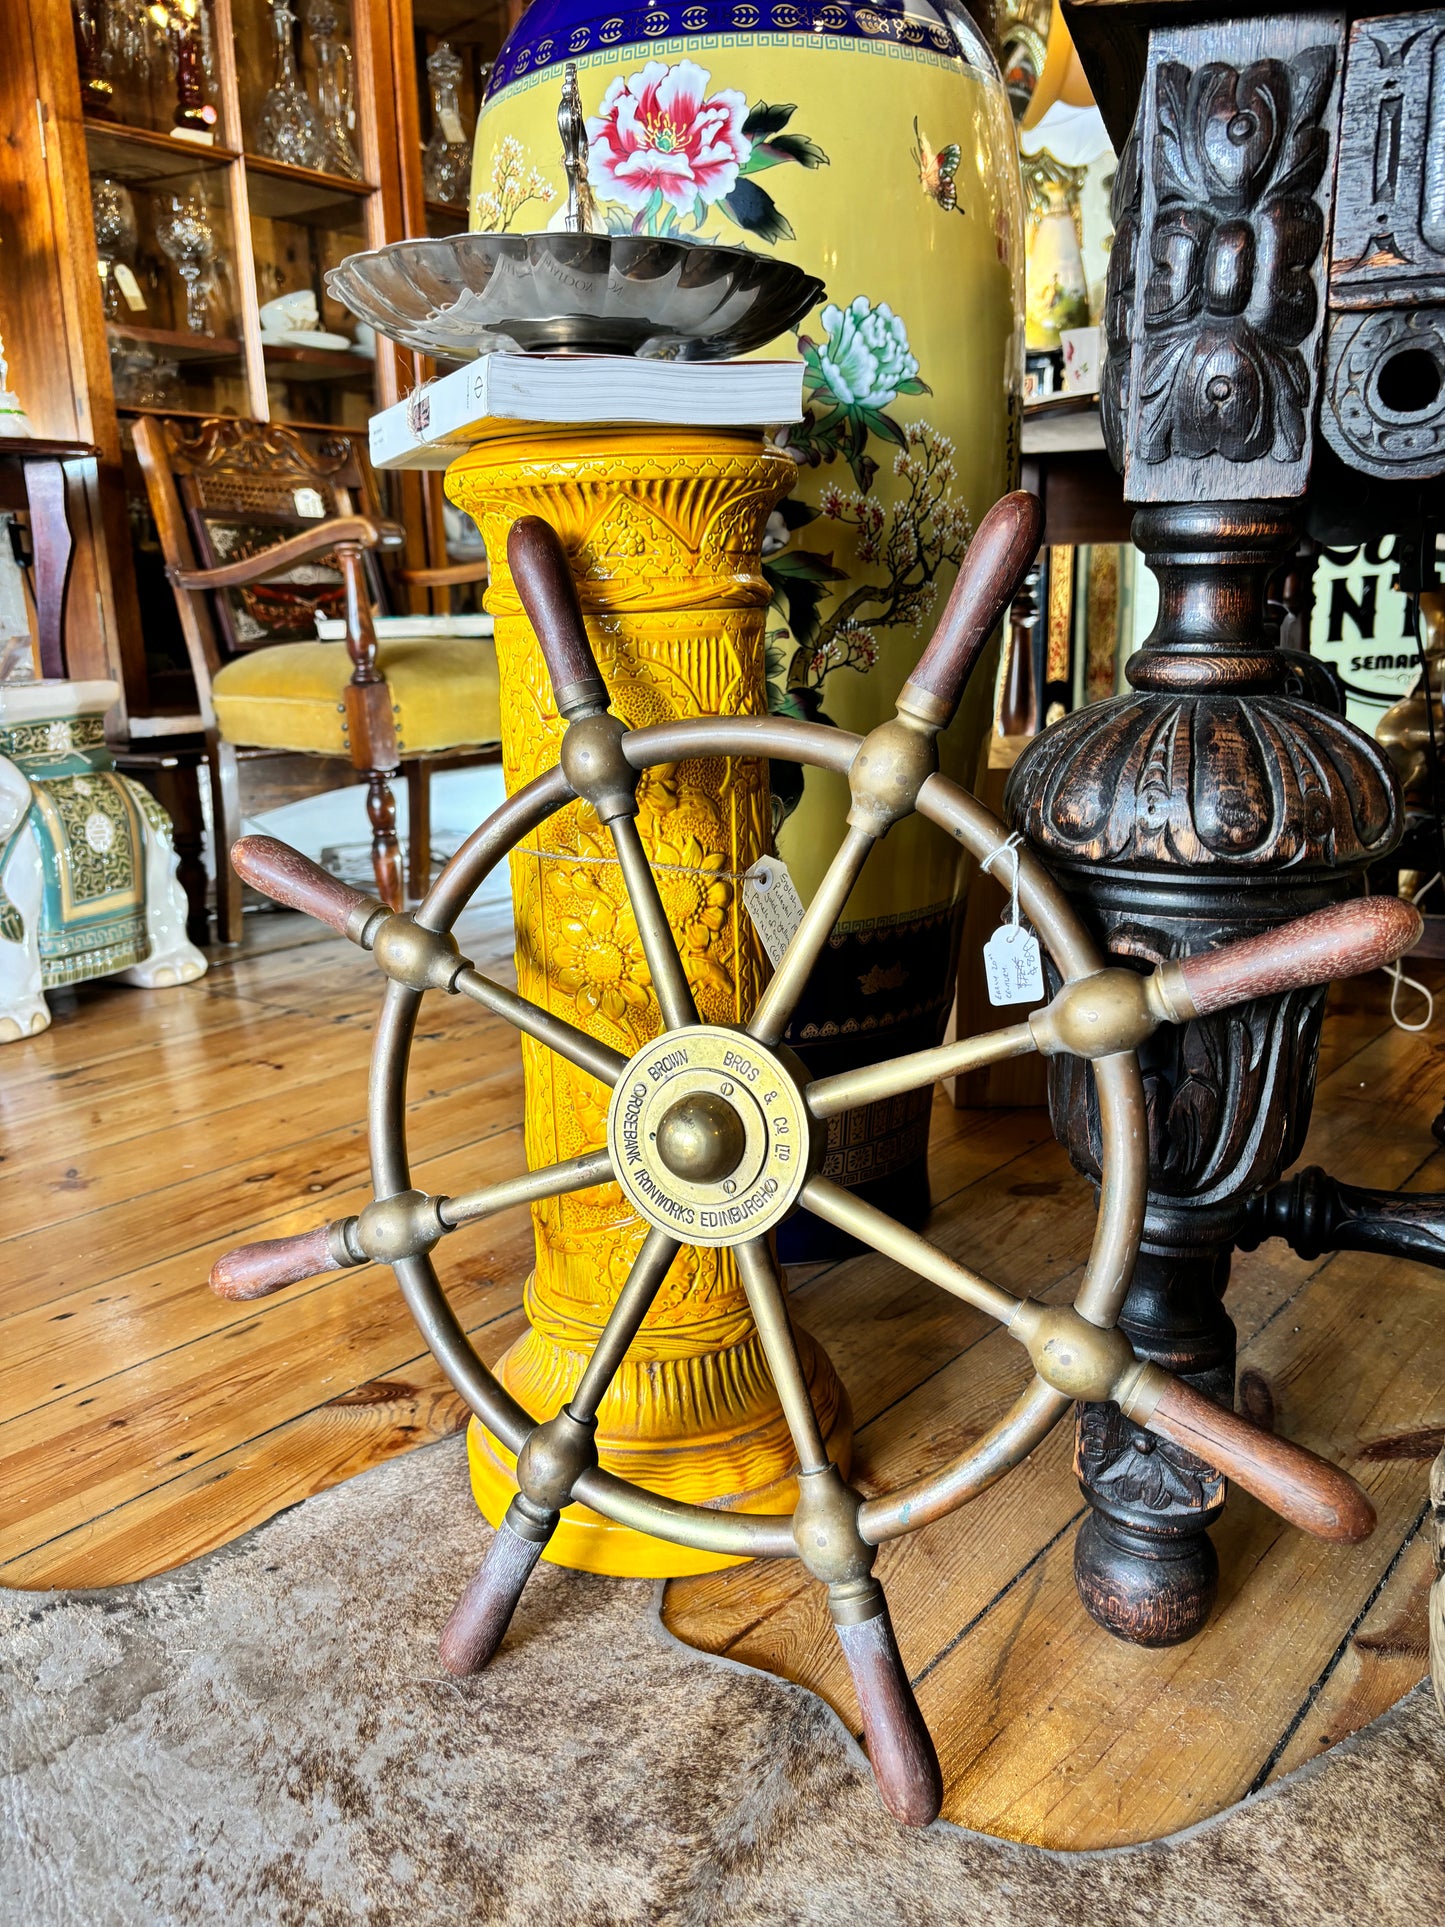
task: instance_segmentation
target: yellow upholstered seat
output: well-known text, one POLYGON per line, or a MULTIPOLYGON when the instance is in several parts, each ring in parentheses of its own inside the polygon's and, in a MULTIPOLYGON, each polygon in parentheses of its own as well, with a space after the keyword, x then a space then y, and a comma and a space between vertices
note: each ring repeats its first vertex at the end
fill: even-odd
MULTIPOLYGON (((332 755, 347 755, 343 702, 353 666, 345 645, 331 642, 303 642, 272 645, 232 659, 214 675, 211 695, 221 738, 237 746, 332 755)), ((400 752, 407 758, 498 742, 500 735, 498 668, 492 641, 472 638, 439 637, 379 641, 376 661, 391 690, 400 752)))

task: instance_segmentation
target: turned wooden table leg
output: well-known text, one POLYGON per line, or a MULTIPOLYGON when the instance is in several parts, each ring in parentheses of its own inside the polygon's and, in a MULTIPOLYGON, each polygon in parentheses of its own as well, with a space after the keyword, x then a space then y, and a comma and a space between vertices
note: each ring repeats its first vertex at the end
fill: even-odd
POLYGON ((60 461, 26 462, 24 478, 30 521, 30 535, 41 676, 47 678, 63 678, 66 674, 64 638, 65 605, 74 547, 67 514, 65 469, 60 461))
MULTIPOLYGON (((1160 584, 1158 624, 1126 671, 1132 692, 1070 715, 1029 744, 1011 775, 1006 808, 1062 882, 1103 948, 1138 968, 1206 950, 1366 890, 1365 870, 1395 847, 1401 816, 1391 769, 1376 744, 1310 694, 1309 667, 1278 649, 1282 613, 1295 640, 1308 633, 1309 555, 1300 544, 1319 400, 1327 417, 1338 382, 1321 398, 1332 283, 1327 256, 1346 49, 1342 14, 1273 13, 1245 18, 1161 18, 1151 25, 1139 111, 1116 173, 1100 399, 1104 439, 1136 515, 1132 535, 1160 584), (1272 136, 1247 100, 1267 72, 1272 136), (1286 565, 1281 604, 1266 609, 1266 584, 1286 565)), ((1222 1301, 1235 1241, 1249 1232, 1249 1202, 1298 1156, 1310 1116, 1323 990, 1262 995, 1232 1010, 1157 1031, 1142 1052, 1151 1164, 1143 1250, 1120 1322, 1136 1346, 1224 1403, 1232 1402, 1234 1334, 1222 1301)), ((1226 1496, 1219 1473, 1171 1441, 1152 1442, 1107 1403, 1081 1410, 1078 1467, 1092 1511, 1077 1541, 1077 1575, 1087 1608, 1120 1637, 1152 1645, 1189 1637, 1207 1617, 1216 1565, 1204 1531, 1226 1496)), ((1098 1172, 1097 1106, 1089 1074, 1051 1063, 1053 1126, 1081 1170, 1098 1172)))
MULTIPOLYGON (((1075 1541, 1075 1575, 1081 1599, 1093 1617, 1110 1630, 1123 1632, 1136 1643, 1152 1646, 1176 1644, 1201 1630, 1214 1602, 1220 1568, 1207 1530, 1223 1508, 1226 1482, 1211 1466, 1129 1421, 1113 1403, 1078 1407, 1075 1469, 1091 1509, 1075 1541)), ((1166 1367, 1226 1408, 1234 1404, 1235 1328, 1222 1303, 1229 1270, 1229 1251, 1209 1245, 1201 1249, 1145 1248, 1119 1322, 1138 1355, 1166 1367)))
POLYGON ((1038 695, 1034 661, 1034 632, 1039 613, 1038 598, 1040 571, 1036 562, 1010 606, 1008 622, 1008 658, 1001 698, 998 724, 1000 733, 1006 737, 1031 736, 1037 732, 1040 722, 1038 695))
MULTIPOLYGON (((1140 967, 1209 949, 1363 890, 1365 867, 1397 837, 1398 805, 1384 754, 1343 718, 1286 692, 1287 665, 1265 633, 1264 586, 1296 538, 1285 507, 1236 503, 1148 508, 1135 517, 1134 537, 1161 582, 1158 626, 1126 670, 1134 693, 1077 712, 1040 734, 1022 753, 1006 792, 1006 812, 1052 866, 1104 949, 1140 967)), ((1227 1406, 1233 1403, 1234 1331, 1222 1302, 1232 1246, 1245 1227, 1249 1201, 1298 1155, 1309 1117, 1324 991, 1314 987, 1266 997, 1156 1033, 1141 1049, 1150 1132, 1150 1189, 1141 1256, 1120 1322, 1137 1349, 1227 1406)), ((1206 1531, 1225 1500, 1225 1480, 1188 1450, 1146 1435, 1107 1403, 1081 1407, 1076 1468, 1093 1510, 1077 1539, 1076 1572, 1085 1606, 1107 1629, 1138 1644, 1172 1644, 1201 1630, 1213 1600, 1218 1565, 1206 1531)), ((1090 1074, 1072 1059, 1049 1065, 1053 1126, 1081 1170, 1097 1173, 1097 1124, 1090 1074)))

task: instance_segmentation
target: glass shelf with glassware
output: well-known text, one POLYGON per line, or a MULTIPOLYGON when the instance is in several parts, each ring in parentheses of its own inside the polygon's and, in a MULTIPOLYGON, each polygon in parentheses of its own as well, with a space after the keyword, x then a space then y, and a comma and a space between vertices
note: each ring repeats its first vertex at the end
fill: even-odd
POLYGON ((324 297, 324 274, 344 256, 388 238, 380 177, 389 163, 395 180, 395 130, 375 81, 388 68, 387 0, 71 0, 91 188, 103 316, 117 409, 217 410, 284 420, 334 419, 340 405, 347 424, 362 427, 377 405, 395 398, 396 374, 389 355, 379 371, 375 339, 324 297), (278 326, 267 305, 299 294, 310 310, 278 326))
POLYGON ((237 32, 239 108, 247 154, 285 167, 355 183, 362 192, 372 191, 363 157, 367 131, 358 112, 356 75, 358 64, 351 10, 346 0, 232 0, 237 32))
MULTIPOLYGON (((368 418, 415 385, 417 364, 325 298, 324 273, 346 255, 418 232, 455 232, 467 224, 467 154, 459 152, 427 209, 422 154, 442 123, 425 62, 448 38, 461 64, 454 104, 468 150, 488 66, 506 31, 507 1, 490 16, 451 0, 419 0, 420 28, 414 33, 410 0, 68 0, 72 30, 32 43, 32 0, 0 0, 0 23, 26 72, 26 95, 47 103, 25 140, 0 153, 0 170, 13 194, 44 175, 49 193, 35 196, 41 252, 22 264, 21 311, 61 322, 72 396, 41 397, 50 412, 72 410, 106 452, 99 471, 112 591, 104 651, 144 714, 149 645, 123 533, 144 493, 128 447, 130 420, 155 412, 197 422, 217 414, 342 430, 364 437, 368 418), (280 316, 271 303, 300 301, 280 316)), ((384 483, 389 510, 414 530, 419 561, 445 561, 421 505, 421 478, 384 483)), ((21 336, 32 363, 49 344, 21 336)))
POLYGON ((112 121, 87 120, 84 127, 88 163, 92 173, 106 173, 132 186, 226 168, 241 158, 237 152, 217 143, 202 146, 191 143, 178 143, 163 131, 112 121))
POLYGON ((223 80, 214 0, 71 0, 84 113, 94 125, 109 123, 159 133, 165 138, 207 148, 216 142, 223 80))
POLYGON ((492 65, 512 22, 522 9, 514 1, 480 6, 454 0, 412 0, 411 31, 416 70, 418 173, 419 196, 409 195, 409 233, 445 235, 465 230, 469 219, 473 133, 492 65))
POLYGON ((223 179, 214 172, 194 172, 131 185, 105 173, 91 173, 91 213, 115 404, 122 409, 139 403, 234 410, 248 399, 244 353, 238 326, 230 208, 223 179))

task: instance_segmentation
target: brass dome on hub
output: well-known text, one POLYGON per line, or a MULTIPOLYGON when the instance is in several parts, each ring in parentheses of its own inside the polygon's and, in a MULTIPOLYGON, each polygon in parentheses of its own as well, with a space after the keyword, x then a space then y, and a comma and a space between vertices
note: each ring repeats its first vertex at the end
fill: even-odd
POLYGON ((692 1184, 719 1183, 737 1168, 746 1147, 744 1124, 734 1107, 720 1096, 703 1090, 682 1097, 664 1113, 657 1127, 656 1142, 659 1159, 674 1176, 692 1184))

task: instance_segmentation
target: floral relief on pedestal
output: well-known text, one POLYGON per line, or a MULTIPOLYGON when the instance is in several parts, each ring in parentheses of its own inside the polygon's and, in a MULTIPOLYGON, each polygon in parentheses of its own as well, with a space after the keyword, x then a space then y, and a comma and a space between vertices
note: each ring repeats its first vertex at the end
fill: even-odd
MULTIPOLYGON (((670 450, 667 435, 628 436, 608 436, 615 453, 536 451, 536 459, 467 459, 448 478, 453 499, 476 516, 495 562, 490 594, 501 673, 504 772, 509 793, 555 762, 563 732, 544 662, 504 564, 507 528, 519 514, 535 511, 554 523, 572 559, 591 640, 617 712, 632 729, 692 714, 765 714, 763 583, 757 559, 768 514, 792 478, 792 463, 756 441, 723 454, 715 436, 670 450)), ((541 825, 511 857, 519 990, 628 1057, 658 1031, 650 977, 609 834, 590 806, 578 800, 541 825)), ((701 1017, 707 1022, 740 1023, 760 990, 760 952, 740 902, 739 877, 768 846, 766 765, 714 757, 651 769, 638 782, 639 828, 701 1017)), ((596 1328, 625 1279, 645 1233, 615 1184, 534 1206, 539 1262, 528 1292, 528 1312, 538 1330, 575 1345, 577 1326, 596 1328)), ((526 1149, 531 1166, 577 1155, 604 1142, 607 1093, 595 1081, 535 1043, 523 1042, 527 1084, 526 1149)), ((666 1350, 665 1329, 721 1316, 745 1325, 745 1303, 731 1259, 723 1252, 683 1248, 647 1322, 666 1350)))

